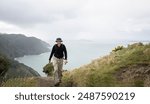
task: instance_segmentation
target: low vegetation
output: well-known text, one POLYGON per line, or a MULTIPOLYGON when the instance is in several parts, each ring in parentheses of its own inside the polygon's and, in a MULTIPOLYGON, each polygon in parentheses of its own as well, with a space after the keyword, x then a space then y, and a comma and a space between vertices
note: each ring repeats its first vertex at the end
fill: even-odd
POLYGON ((31 77, 32 78, 14 78, 10 79, 5 82, 2 83, 2 86, 5 87, 35 87, 37 83, 37 79, 36 81, 35 78, 31 77))

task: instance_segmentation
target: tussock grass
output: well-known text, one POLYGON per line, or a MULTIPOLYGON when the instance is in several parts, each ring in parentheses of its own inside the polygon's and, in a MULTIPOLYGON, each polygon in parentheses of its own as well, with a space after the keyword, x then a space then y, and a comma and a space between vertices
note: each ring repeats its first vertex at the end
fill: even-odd
POLYGON ((37 83, 37 80, 33 77, 29 78, 16 78, 7 80, 7 81, 2 83, 2 87, 35 87, 37 83))

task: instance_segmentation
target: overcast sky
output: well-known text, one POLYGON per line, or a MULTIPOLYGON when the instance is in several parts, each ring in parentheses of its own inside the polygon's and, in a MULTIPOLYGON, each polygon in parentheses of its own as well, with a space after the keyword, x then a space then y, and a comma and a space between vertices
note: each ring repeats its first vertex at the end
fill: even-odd
POLYGON ((75 39, 98 40, 104 40, 102 41, 109 40, 150 40, 150 0, 0 0, 0 33, 20 33, 25 34, 28 36, 34 36, 46 40, 52 40, 57 37, 61 37, 64 39, 75 39))

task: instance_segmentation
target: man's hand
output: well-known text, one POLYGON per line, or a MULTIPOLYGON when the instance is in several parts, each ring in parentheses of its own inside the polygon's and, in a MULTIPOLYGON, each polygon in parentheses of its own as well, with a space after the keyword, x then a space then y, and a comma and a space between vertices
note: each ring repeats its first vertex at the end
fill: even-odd
POLYGON ((67 60, 64 60, 64 61, 65 66, 68 62, 67 60))
POLYGON ((50 59, 49 62, 50 63, 52 63, 50 59))

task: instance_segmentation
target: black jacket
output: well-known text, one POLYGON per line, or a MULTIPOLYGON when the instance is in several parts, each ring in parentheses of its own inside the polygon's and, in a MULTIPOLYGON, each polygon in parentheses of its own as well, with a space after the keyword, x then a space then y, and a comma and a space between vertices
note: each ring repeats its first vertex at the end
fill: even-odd
POLYGON ((61 46, 59 48, 57 44, 55 44, 52 49, 49 59, 50 61, 53 55, 57 58, 61 59, 61 58, 65 58, 67 61, 67 52, 66 48, 64 44, 61 44, 61 46), (64 56, 65 56, 66 57, 64 57, 64 56))

